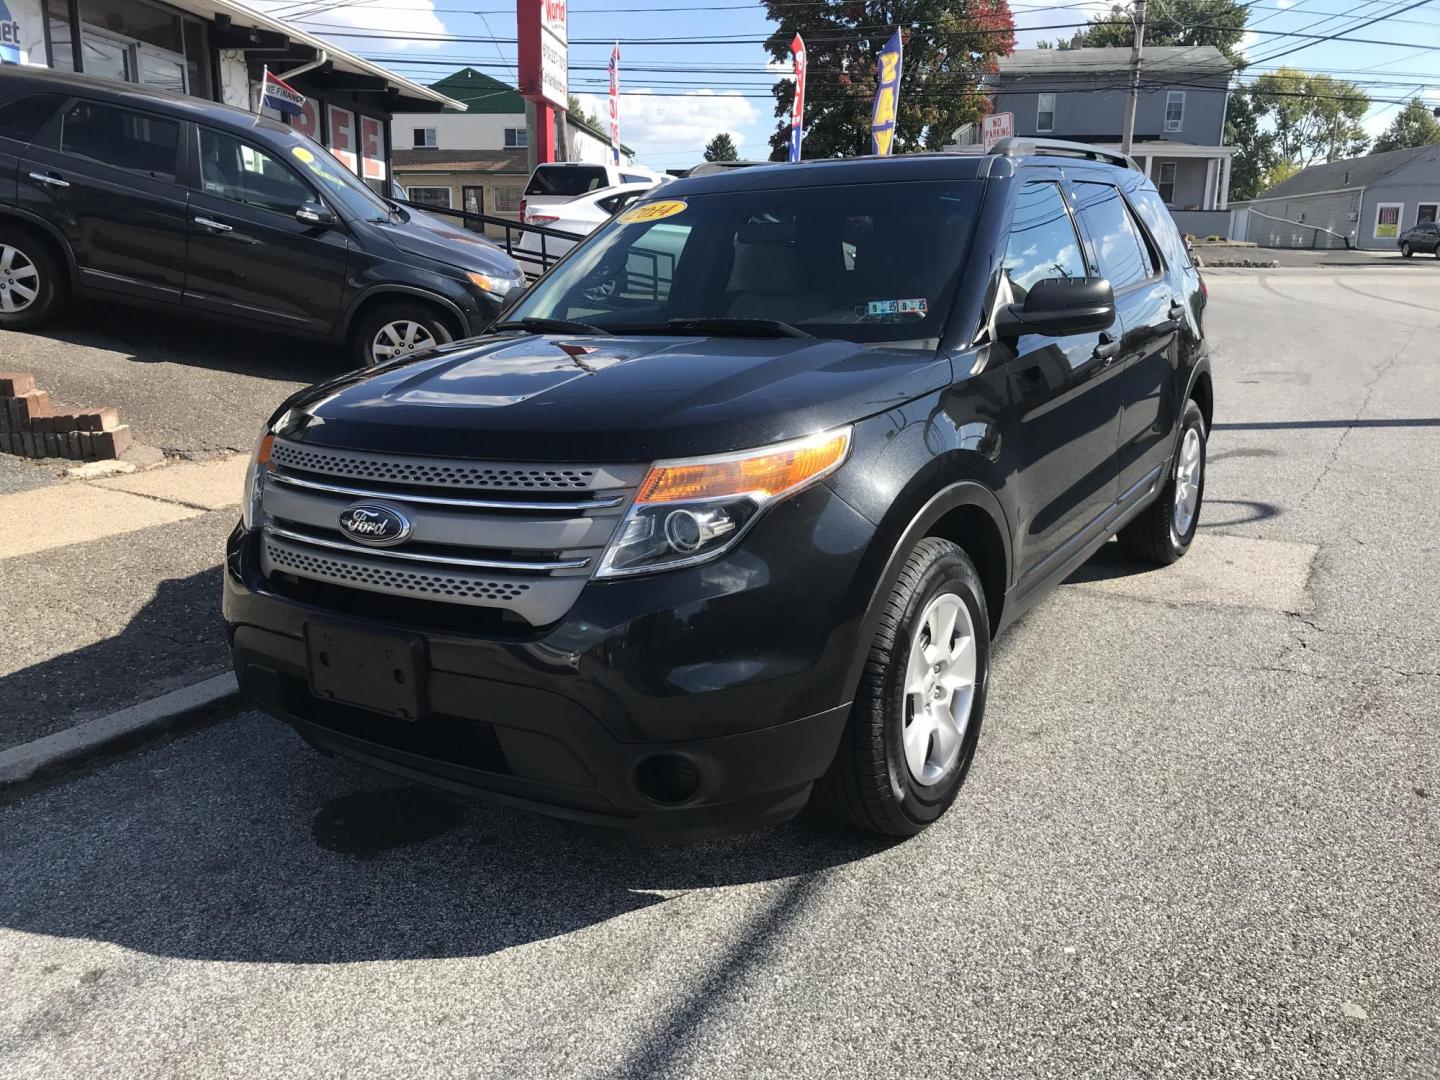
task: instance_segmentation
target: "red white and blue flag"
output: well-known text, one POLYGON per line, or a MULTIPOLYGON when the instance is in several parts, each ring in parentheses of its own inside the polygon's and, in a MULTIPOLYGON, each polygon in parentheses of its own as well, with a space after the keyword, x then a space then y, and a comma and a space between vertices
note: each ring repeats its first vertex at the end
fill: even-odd
POLYGON ((609 109, 612 162, 617 167, 620 163, 619 115, 618 110, 620 53, 617 40, 613 48, 609 64, 609 109))
POLYGON ((306 98, 292 87, 269 72, 267 68, 264 72, 261 101, 262 107, 269 107, 287 116, 300 114, 304 109, 306 98))

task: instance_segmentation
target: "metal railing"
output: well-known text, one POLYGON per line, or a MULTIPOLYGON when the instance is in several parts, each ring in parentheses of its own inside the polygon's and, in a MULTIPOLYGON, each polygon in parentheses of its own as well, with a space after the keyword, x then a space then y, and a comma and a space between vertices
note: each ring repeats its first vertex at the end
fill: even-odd
MULTIPOLYGON (((1246 207, 1247 212, 1257 217, 1285 224, 1296 228, 1313 230, 1310 246, 1313 249, 1317 247, 1318 235, 1322 232, 1341 240, 1345 250, 1352 250, 1352 245, 1349 236, 1327 228, 1263 213, 1251 207, 1246 207)), ((1249 237, 1249 230, 1247 226, 1246 233, 1247 240, 1249 237)), ((1301 245, 1291 245, 1292 249, 1301 245)))
POLYGON ((537 276, 546 271, 570 249, 558 252, 547 250, 547 238, 571 242, 570 246, 584 239, 585 235, 521 222, 505 218, 396 199, 395 203, 427 213, 460 219, 468 229, 473 223, 479 225, 479 229, 471 229, 479 235, 494 240, 485 230, 485 226, 494 226, 504 231, 504 242, 499 244, 530 276, 537 276), (526 232, 539 236, 539 253, 521 248, 519 240, 526 232))

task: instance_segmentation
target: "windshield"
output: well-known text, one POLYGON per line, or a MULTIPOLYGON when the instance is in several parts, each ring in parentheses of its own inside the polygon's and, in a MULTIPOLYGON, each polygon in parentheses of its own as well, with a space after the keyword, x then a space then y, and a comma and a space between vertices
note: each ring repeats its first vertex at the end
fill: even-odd
POLYGON ((321 189, 326 198, 340 207, 346 215, 367 220, 389 220, 392 213, 392 207, 375 193, 331 153, 306 136, 296 132, 291 137, 294 143, 287 149, 291 158, 321 189))
POLYGON ((813 336, 871 342, 938 340, 967 251, 982 187, 976 180, 829 186, 702 194, 636 203, 599 230, 536 286, 506 318, 515 321, 531 318, 582 322, 614 333, 661 332, 675 319, 721 319, 782 322, 813 336))

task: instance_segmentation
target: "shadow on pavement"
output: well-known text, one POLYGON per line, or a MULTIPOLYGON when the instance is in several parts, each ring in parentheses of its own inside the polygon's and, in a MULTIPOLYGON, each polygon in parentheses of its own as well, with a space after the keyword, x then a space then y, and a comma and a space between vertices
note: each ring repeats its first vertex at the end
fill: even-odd
MULTIPOLYGON (((190 576, 161 581, 151 599, 141 607, 119 633, 0 677, 0 749, 38 738, 76 723, 134 704, 219 671, 229 663, 224 628, 218 610, 222 574, 219 566, 190 576)), ((0 584, 0 607, 25 610, 26 587, 20 573, 0 584)), ((44 612, 33 612, 35 633, 44 634, 44 612)))
POLYGON ((138 363, 166 362, 279 380, 319 381, 354 367, 345 349, 325 341, 294 338, 251 327, 214 323, 178 312, 159 313, 100 302, 87 301, 72 308, 62 319, 32 334, 75 345, 125 353, 128 360, 138 363))

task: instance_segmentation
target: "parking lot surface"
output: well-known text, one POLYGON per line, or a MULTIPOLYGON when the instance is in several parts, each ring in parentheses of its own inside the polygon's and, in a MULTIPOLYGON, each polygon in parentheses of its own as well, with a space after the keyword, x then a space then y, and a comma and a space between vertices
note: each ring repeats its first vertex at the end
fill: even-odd
POLYGON ((1440 1060, 1440 846, 1436 826, 1440 571, 1434 491, 1440 482, 1440 304, 1429 273, 1385 272, 1208 273, 1217 400, 1202 535, 1177 567, 1142 573, 1106 549, 1018 625, 998 647, 979 758, 953 811, 919 838, 898 845, 856 837, 806 814, 786 826, 686 848, 640 847, 539 818, 454 799, 316 755, 277 723, 251 713, 0 808, 0 1076, 859 1077, 1429 1077, 1440 1060))

